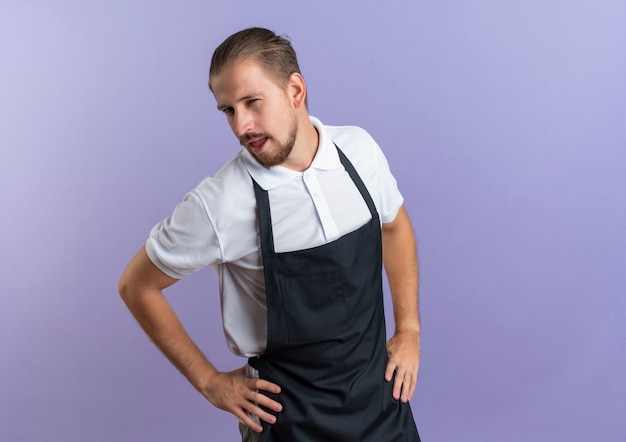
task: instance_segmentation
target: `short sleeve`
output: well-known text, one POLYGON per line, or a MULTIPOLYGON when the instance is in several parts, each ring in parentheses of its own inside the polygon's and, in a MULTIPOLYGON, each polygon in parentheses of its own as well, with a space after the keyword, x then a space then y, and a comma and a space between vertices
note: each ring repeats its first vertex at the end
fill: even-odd
POLYGON ((146 243, 146 250, 149 257, 154 264, 168 276, 178 279, 191 274, 207 266, 220 262, 221 255, 218 240, 207 210, 198 196, 194 192, 190 192, 185 197, 182 202, 178 204, 173 213, 153 228, 146 243))
POLYGON ((379 208, 382 223, 391 223, 395 218, 404 201, 403 197, 398 188, 397 181, 391 172, 389 164, 378 144, 374 141, 374 145, 377 173, 377 183, 379 202, 379 208))
POLYGON ((345 153, 356 169, 373 199, 382 223, 392 222, 395 218, 404 201, 385 155, 373 137, 365 130, 356 126, 345 126, 341 127, 323 126, 327 129, 331 140, 345 153))

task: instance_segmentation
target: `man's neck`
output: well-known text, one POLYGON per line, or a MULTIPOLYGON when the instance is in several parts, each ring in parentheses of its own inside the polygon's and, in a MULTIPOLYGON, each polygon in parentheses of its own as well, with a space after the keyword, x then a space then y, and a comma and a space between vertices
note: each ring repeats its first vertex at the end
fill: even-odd
POLYGON ((298 131, 293 149, 291 153, 285 162, 281 164, 284 167, 302 172, 309 168, 315 157, 319 144, 319 135, 315 127, 310 120, 307 113, 304 118, 300 118, 298 122, 298 131))

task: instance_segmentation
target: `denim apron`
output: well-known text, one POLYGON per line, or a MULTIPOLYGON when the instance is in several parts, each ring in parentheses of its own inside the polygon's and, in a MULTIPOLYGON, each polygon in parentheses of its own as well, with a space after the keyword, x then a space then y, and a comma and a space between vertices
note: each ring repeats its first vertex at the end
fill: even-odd
POLYGON ((409 404, 392 399, 392 383, 384 380, 387 357, 382 285, 382 250, 380 221, 373 201, 360 177, 345 155, 338 149, 340 159, 368 206, 371 216, 370 221, 358 229, 322 246, 291 252, 275 253, 268 194, 254 181, 257 204, 267 299, 268 330, 267 347, 263 355, 249 359, 249 364, 260 372, 258 376, 281 386, 281 394, 263 393, 283 405, 283 412, 276 414, 277 422, 271 425, 264 422, 260 440, 266 442, 399 442, 420 441, 409 404))

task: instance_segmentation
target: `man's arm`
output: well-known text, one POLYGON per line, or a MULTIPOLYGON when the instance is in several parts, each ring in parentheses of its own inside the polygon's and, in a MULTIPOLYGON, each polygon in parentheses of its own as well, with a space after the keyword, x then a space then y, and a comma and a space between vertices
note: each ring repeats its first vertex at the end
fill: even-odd
POLYGON ((395 334, 387 343, 387 348, 389 359, 385 374, 385 379, 390 382, 395 370, 395 379, 393 389, 393 397, 406 402, 412 398, 414 392, 418 374, 420 355, 420 323, 418 305, 418 267, 415 238, 410 221, 405 209, 402 206, 392 223, 382 224, 383 262, 389 283, 392 299, 395 324, 395 334))
POLYGON ((150 338, 172 363, 207 400, 217 407, 232 413, 241 421, 256 431, 261 431, 262 427, 251 419, 246 412, 250 413, 269 423, 275 423, 276 417, 262 410, 257 404, 262 405, 277 412, 281 411, 281 405, 257 391, 261 390, 276 393, 280 393, 280 387, 265 380, 246 378, 245 367, 231 372, 218 372, 187 334, 175 313, 161 291, 178 281, 166 275, 151 262, 143 247, 130 263, 120 279, 119 286, 120 295, 133 315, 150 338))

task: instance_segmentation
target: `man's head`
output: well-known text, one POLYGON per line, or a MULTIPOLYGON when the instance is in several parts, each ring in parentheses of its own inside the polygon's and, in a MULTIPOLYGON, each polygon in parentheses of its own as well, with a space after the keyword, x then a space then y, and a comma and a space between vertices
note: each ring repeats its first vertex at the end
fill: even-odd
POLYGON ((276 82, 281 87, 285 86, 290 77, 294 73, 301 74, 296 54, 290 42, 286 37, 280 36, 269 30, 262 28, 249 28, 233 34, 217 47, 213 54, 209 74, 209 87, 213 92, 213 79, 227 67, 236 62, 251 60, 257 62, 276 82))
POLYGON ((213 56, 210 70, 209 85, 215 97, 218 109, 224 113, 231 129, 240 142, 260 164, 267 168, 277 165, 293 165, 292 151, 300 152, 297 146, 302 145, 299 128, 310 123, 306 106, 306 86, 299 69, 295 53, 288 40, 264 29, 252 28, 234 34, 224 41, 216 50, 213 56))

